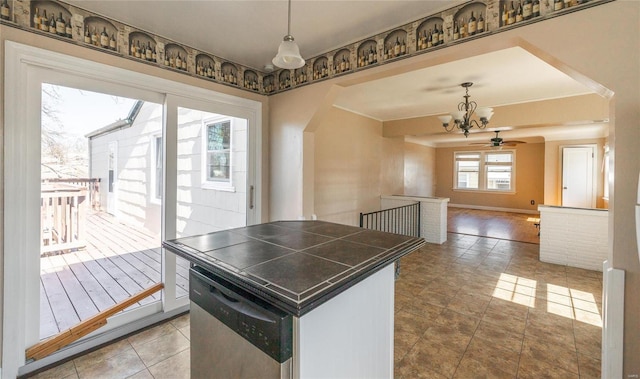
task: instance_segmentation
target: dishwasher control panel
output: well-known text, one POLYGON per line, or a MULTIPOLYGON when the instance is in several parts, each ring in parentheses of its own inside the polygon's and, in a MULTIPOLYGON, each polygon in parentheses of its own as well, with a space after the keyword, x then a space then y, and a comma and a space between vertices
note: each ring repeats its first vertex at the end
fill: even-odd
POLYGON ((238 334, 280 363, 284 362, 292 356, 292 315, 275 307, 197 265, 190 269, 190 300, 198 305, 238 334))

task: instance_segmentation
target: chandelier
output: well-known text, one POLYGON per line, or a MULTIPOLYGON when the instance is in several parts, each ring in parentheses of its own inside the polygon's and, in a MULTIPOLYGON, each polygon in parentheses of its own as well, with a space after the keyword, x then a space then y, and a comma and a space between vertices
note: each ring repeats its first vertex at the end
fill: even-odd
POLYGON ((476 101, 469 101, 469 88, 474 84, 471 82, 465 82, 460 85, 465 89, 466 93, 464 96, 464 101, 458 104, 458 111, 455 111, 448 115, 438 116, 444 127, 447 132, 452 132, 457 129, 462 130, 466 138, 467 137, 471 128, 475 126, 480 129, 485 129, 493 113, 493 108, 483 107, 478 108, 476 101), (476 113, 479 118, 479 122, 471 117, 476 113), (453 117, 454 123, 450 125, 450 122, 453 117))
POLYGON ((280 44, 277 55, 273 58, 272 63, 276 66, 285 69, 296 69, 304 66, 305 62, 300 53, 299 48, 290 32, 291 20, 291 0, 288 0, 288 25, 287 34, 280 44))

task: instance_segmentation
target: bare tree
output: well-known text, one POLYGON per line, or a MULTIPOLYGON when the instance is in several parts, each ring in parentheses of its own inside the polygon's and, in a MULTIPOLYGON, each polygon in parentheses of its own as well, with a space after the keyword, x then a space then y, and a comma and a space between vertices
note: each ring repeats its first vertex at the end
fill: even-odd
POLYGON ((63 164, 67 161, 67 148, 64 143, 66 135, 64 128, 59 116, 58 108, 62 101, 62 98, 56 86, 50 85, 42 85, 42 92, 41 123, 42 152, 43 158, 47 156, 55 159, 56 163, 63 164))

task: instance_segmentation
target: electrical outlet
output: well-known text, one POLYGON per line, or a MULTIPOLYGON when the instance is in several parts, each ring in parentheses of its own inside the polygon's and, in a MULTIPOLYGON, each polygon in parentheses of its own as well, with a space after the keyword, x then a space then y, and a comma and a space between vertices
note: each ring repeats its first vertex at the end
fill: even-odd
POLYGON ((535 205, 535 200, 531 200, 530 203, 531 205, 535 205))

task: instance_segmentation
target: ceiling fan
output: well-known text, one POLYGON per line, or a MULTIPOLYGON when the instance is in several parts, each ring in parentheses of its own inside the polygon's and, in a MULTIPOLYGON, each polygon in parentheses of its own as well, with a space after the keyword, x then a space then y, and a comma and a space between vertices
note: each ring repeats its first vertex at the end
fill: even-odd
POLYGON ((499 137, 499 135, 500 131, 498 129, 497 131, 495 131, 496 135, 495 137, 490 139, 490 143, 473 143, 471 144, 482 145, 486 147, 499 148, 503 146, 515 146, 518 144, 523 143, 527 143, 524 141, 520 141, 514 140, 506 141, 502 139, 504 138, 499 137))

